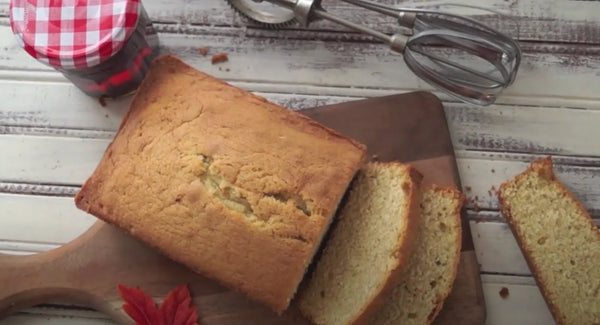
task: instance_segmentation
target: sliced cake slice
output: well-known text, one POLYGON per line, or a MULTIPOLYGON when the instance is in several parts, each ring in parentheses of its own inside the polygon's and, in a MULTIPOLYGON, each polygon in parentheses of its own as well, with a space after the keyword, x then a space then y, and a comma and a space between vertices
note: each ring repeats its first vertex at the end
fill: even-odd
POLYGON ((332 228, 330 236, 311 276, 303 286, 297 301, 300 311, 316 325, 340 325, 365 323, 381 307, 388 293, 400 280, 403 269, 407 262, 417 234, 421 175, 410 166, 399 163, 368 163, 357 175, 350 190, 346 201, 340 211, 337 222, 332 228))
POLYGON ((462 234, 460 214, 465 197, 454 187, 448 187, 428 186, 422 193, 421 202, 421 214, 419 222, 419 234, 404 276, 400 284, 396 286, 383 308, 369 324, 376 325, 418 325, 431 324, 440 311, 444 302, 452 289, 457 273, 460 256, 462 234))
POLYGON ((507 219, 543 295, 555 319, 558 324, 600 324, 600 232, 583 206, 576 198, 554 175, 551 158, 546 158, 532 163, 530 168, 501 186, 499 196, 503 214, 507 219))

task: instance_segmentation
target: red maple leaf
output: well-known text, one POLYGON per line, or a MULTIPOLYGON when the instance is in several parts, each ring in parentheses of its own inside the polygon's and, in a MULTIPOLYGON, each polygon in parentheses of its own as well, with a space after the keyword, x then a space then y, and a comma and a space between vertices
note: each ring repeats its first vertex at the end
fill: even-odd
POLYGON ((167 296, 161 305, 159 311, 163 318, 165 325, 197 325, 197 314, 195 309, 190 306, 191 302, 191 297, 188 289, 186 285, 182 285, 172 290, 167 296))
POLYGON ((118 288, 124 301, 123 308, 128 315, 136 322, 136 325, 163 325, 161 319, 158 314, 158 310, 155 303, 151 297, 141 290, 136 288, 129 288, 119 284, 118 288))
POLYGON ((191 297, 187 285, 182 285, 171 290, 162 304, 158 307, 151 297, 139 288, 129 288, 119 284, 118 288, 124 301, 123 308, 126 313, 136 322, 136 325, 198 325, 197 320, 197 313, 195 308, 191 307, 191 297))

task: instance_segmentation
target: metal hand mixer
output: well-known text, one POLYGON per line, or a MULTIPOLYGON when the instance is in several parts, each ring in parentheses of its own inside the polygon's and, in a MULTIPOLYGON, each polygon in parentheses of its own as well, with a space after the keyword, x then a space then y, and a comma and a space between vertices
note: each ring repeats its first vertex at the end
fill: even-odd
POLYGON ((458 15, 430 10, 403 8, 398 8, 366 0, 341 0, 348 3, 398 19, 398 24, 411 32, 401 31, 389 35, 351 21, 336 16, 324 10, 320 0, 227 0, 232 6, 251 19, 276 28, 291 20, 295 20, 306 27, 316 19, 328 20, 369 35, 389 45, 392 50, 403 54, 404 61, 413 73, 433 86, 463 101, 481 105, 491 105, 503 90, 514 82, 521 59, 521 51, 517 43, 508 36, 473 19, 458 15), (265 3, 277 5, 275 9, 271 8, 265 9, 265 3))

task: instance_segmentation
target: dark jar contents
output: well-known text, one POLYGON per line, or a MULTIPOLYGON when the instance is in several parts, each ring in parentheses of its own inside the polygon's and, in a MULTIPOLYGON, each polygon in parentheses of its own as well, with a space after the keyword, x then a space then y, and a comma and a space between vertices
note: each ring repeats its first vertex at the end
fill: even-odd
POLYGON ((81 69, 64 69, 58 68, 64 75, 80 89, 91 96, 100 97, 100 96, 115 97, 127 94, 137 89, 150 67, 151 63, 158 53, 158 36, 150 20, 142 7, 136 28, 121 50, 115 54, 109 59, 95 66, 81 69))
POLYGON ((106 0, 95 6, 88 5, 86 1, 74 3, 69 1, 53 1, 49 7, 41 8, 24 0, 11 1, 11 25, 18 41, 30 55, 54 68, 61 73, 83 92, 93 97, 118 97, 136 90, 147 73, 152 62, 158 54, 159 44, 157 32, 139 0, 106 0), (98 37, 97 44, 90 44, 90 41, 85 39, 85 33, 90 33, 90 27, 93 33, 103 33, 105 37, 98 37), (40 9, 47 9, 50 16, 44 25, 45 18, 39 21, 40 9), (64 43, 56 44, 57 40, 73 34, 78 35, 64 43), (46 33, 48 40, 40 45, 38 40, 40 33, 46 33), (32 32, 26 27, 33 19, 36 24, 36 30, 32 32), (109 12, 101 6, 114 6, 115 12, 109 12), (65 19, 64 10, 70 10, 73 14, 65 19), (53 19, 52 15, 53 9, 57 12, 63 11, 53 19), (47 30, 41 29, 37 26, 47 26, 47 30), (75 51, 75 45, 84 49, 75 51), (48 41, 54 35, 54 43, 48 41), (102 32, 99 27, 89 26, 104 26, 102 32))

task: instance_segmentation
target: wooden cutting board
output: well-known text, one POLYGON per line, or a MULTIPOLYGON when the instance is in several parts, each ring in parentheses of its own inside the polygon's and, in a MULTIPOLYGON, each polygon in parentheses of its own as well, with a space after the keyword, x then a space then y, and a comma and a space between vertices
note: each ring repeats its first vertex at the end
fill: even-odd
MULTIPOLYGON (((153 249, 129 236, 116 227, 98 221, 84 234, 64 246, 44 253, 27 256, 0 255, 0 318, 32 305, 50 301, 70 302, 88 305, 108 314, 118 323, 131 324, 131 320, 123 311, 117 285, 138 286, 160 300, 173 287, 188 283, 203 325, 296 324, 308 324, 292 306, 284 316, 277 316, 266 308, 199 275, 161 255, 153 249)), ((424 92, 410 93, 350 102, 309 109, 301 112, 324 124, 367 145, 371 159, 382 161, 398 160, 412 163, 424 176, 424 182, 442 185, 460 185, 453 149, 442 105, 434 95, 424 92)), ((453 290, 435 324, 484 324, 485 312, 478 266, 467 221, 464 217, 462 252, 458 276, 453 290)))

